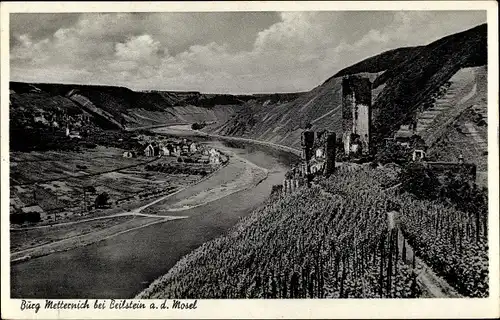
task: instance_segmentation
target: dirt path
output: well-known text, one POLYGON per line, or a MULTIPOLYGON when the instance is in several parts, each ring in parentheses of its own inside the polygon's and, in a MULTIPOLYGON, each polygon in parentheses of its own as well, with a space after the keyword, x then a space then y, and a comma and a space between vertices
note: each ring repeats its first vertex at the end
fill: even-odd
POLYGON ((399 225, 399 212, 392 211, 387 213, 388 223, 389 230, 396 228, 398 231, 398 242, 399 254, 403 256, 403 244, 405 247, 405 255, 402 260, 407 264, 411 264, 415 257, 415 262, 417 277, 417 281, 423 292, 423 297, 432 298, 455 298, 462 297, 459 293, 442 278, 437 275, 423 260, 416 256, 414 250, 411 245, 409 245, 404 237, 399 225))
MULTIPOLYGON (((129 221, 121 223, 117 225, 48 243, 32 247, 11 253, 11 261, 14 262, 22 261, 56 252, 69 250, 73 248, 94 243, 100 241, 155 224, 177 219, 185 219, 189 216, 176 216, 157 214, 142 213, 142 211, 181 192, 189 190, 189 188, 195 186, 201 182, 209 179, 219 171, 216 171, 193 184, 180 189, 174 192, 151 201, 146 204, 131 210, 124 211, 106 216, 102 216, 74 221, 60 223, 52 225, 39 226, 20 229, 10 229, 14 232, 20 232, 33 229, 41 229, 55 227, 66 226, 100 220, 128 216, 148 218, 152 218, 153 221, 146 219, 139 221, 129 221)), ((224 194, 214 199, 207 194, 196 201, 196 207, 202 206, 238 191, 242 188, 247 188, 252 185, 253 179, 251 179, 255 170, 262 170, 267 177, 268 171, 247 160, 235 154, 231 154, 231 161, 244 162, 245 168, 244 174, 239 177, 240 182, 235 185, 238 186, 228 194, 224 194)), ((176 202, 182 202, 182 199, 176 202)))
MULTIPOLYGON (((457 298, 462 297, 457 291, 442 278, 435 273, 423 260, 416 256, 414 250, 411 245, 409 245, 404 237, 399 225, 399 213, 395 211, 387 212, 387 219, 388 229, 398 229, 398 247, 399 253, 405 264, 412 264, 415 257, 415 271, 417 274, 417 281, 423 293, 423 297, 428 298, 457 298), (405 253, 403 257, 403 243, 405 248, 405 253)), ((333 197, 333 194, 321 189, 321 194, 329 198, 333 197)), ((399 186, 401 184, 398 184, 385 190, 391 190, 399 186)))

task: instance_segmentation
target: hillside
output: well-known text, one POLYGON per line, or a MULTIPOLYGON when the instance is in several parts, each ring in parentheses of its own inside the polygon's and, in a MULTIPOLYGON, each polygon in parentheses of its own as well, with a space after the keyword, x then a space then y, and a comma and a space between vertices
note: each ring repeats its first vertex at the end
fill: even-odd
POLYGON ((355 171, 337 173, 313 188, 302 188, 291 194, 276 196, 237 224, 228 234, 206 243, 183 258, 166 274, 155 281, 135 298, 141 299, 202 298, 374 298, 456 297, 462 295, 468 297, 483 297, 488 295, 488 290, 486 231, 487 214, 476 215, 458 210, 451 206, 413 197, 408 193, 388 192, 384 186, 395 183, 391 170, 384 168, 372 169, 365 167, 355 171), (390 203, 396 208, 401 208, 399 222, 387 223, 391 216, 388 212, 390 203), (436 295, 435 288, 445 282, 442 288, 451 287, 447 293, 436 295), (461 233, 460 241, 448 235, 461 233), (401 227, 387 227, 395 224, 401 227))
MULTIPOLYGON (((419 133, 424 136, 433 153, 447 159, 456 157, 461 144, 481 143, 485 141, 484 128, 474 124, 462 122, 453 124, 466 111, 485 117, 486 99, 486 76, 481 70, 476 77, 469 68, 486 67, 486 23, 469 30, 448 36, 424 46, 394 49, 369 58, 342 69, 322 84, 308 92, 300 93, 238 95, 169 91, 135 91, 122 87, 87 85, 28 83, 10 82, 11 119, 20 116, 26 118, 30 114, 40 114, 49 108, 58 108, 88 113, 92 118, 92 122, 99 127, 128 129, 167 124, 190 124, 203 121, 210 124, 202 130, 216 134, 251 138, 298 148, 300 144, 300 135, 306 123, 311 123, 313 130, 327 129, 341 134, 341 85, 343 76, 355 74, 369 77, 373 84, 372 98, 373 104, 373 139, 378 143, 391 136, 403 125, 407 125, 416 119, 422 124, 419 133), (452 126, 463 126, 466 137, 452 137, 452 126), (454 87, 442 98, 437 96, 450 84, 454 87)), ((471 152, 470 159, 477 163, 485 163, 486 157, 484 150, 471 152)))
POLYGON ((385 52, 357 63, 340 71, 321 85, 302 95, 292 102, 274 104, 246 103, 229 122, 222 125, 213 126, 209 129, 218 134, 234 135, 255 138, 296 147, 300 145, 300 133, 305 123, 311 122, 314 130, 328 129, 340 133, 341 127, 341 86, 342 76, 356 74, 368 76, 373 83, 373 130, 375 141, 380 142, 385 137, 391 136, 402 125, 414 117, 419 107, 429 99, 456 73, 463 68, 486 65, 486 51, 487 32, 486 23, 469 30, 442 38, 425 46, 402 48, 385 52))
POLYGON ((246 95, 206 94, 198 92, 160 91, 134 91, 124 87, 87 85, 32 83, 10 82, 10 90, 11 112, 16 115, 16 111, 23 108, 32 113, 42 113, 49 108, 67 108, 84 111, 93 115, 93 120, 101 126, 113 128, 132 128, 165 124, 193 123, 202 121, 223 123, 246 102, 255 101, 262 103, 269 101, 274 102, 295 99, 299 93, 260 95, 246 95))

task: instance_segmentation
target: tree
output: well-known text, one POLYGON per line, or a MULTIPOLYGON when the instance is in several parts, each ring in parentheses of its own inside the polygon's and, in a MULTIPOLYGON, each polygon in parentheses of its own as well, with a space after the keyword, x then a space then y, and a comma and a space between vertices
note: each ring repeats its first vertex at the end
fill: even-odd
POLYGON ((439 192, 439 187, 440 183, 435 175, 432 171, 425 168, 421 163, 416 163, 412 162, 407 164, 401 172, 401 179, 402 185, 404 190, 415 195, 416 196, 421 199, 436 199, 439 192))
POLYGON ((389 142, 381 148, 380 152, 377 153, 376 157, 376 161, 383 164, 392 163, 403 164, 409 161, 411 155, 406 147, 394 142, 389 142))
POLYGON ((39 212, 29 212, 25 214, 25 218, 27 222, 31 222, 35 223, 40 221, 41 220, 41 216, 39 212))
POLYGON ((103 192, 96 197, 95 202, 95 207, 98 208, 104 207, 108 205, 109 203, 109 196, 107 192, 103 192))
POLYGON ((487 196, 487 192, 484 188, 482 189, 478 188, 476 184, 471 180, 467 173, 462 171, 457 173, 448 172, 445 177, 440 191, 440 195, 448 199, 462 210, 468 212, 474 213, 479 212, 484 213, 488 213, 487 196))
POLYGON ((10 214, 10 222, 14 224, 23 224, 25 221, 25 215, 21 213, 13 213, 15 214, 10 214))

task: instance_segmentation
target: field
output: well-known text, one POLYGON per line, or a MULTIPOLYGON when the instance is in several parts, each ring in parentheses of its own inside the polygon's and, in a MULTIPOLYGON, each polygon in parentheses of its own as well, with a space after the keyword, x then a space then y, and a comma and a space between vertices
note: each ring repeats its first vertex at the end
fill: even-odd
POLYGON ((38 205, 44 210, 40 221, 36 223, 25 222, 21 224, 11 223, 10 249, 12 261, 19 261, 70 249, 96 242, 126 231, 173 219, 164 215, 150 215, 140 212, 158 199, 196 182, 218 168, 207 164, 178 163, 176 157, 148 157, 126 158, 122 157, 123 149, 111 147, 98 146, 94 149, 86 149, 81 152, 48 151, 44 152, 12 152, 10 164, 11 176, 11 217, 25 206, 38 205), (94 208, 84 211, 84 199, 88 205, 93 205, 95 197, 106 192, 109 197, 108 206, 103 208, 94 208), (151 169, 151 165, 168 166, 177 169, 172 172, 162 172, 151 169), (89 191, 85 200, 83 190, 87 187, 93 187, 94 191, 89 191))
MULTIPOLYGON (((213 169, 210 165, 194 164, 178 164, 175 157, 150 157, 126 158, 122 157, 123 150, 116 148, 99 146, 94 149, 88 149, 83 152, 58 152, 54 151, 25 153, 17 152, 12 153, 10 165, 11 175, 11 197, 19 202, 18 206, 37 204, 41 206, 47 215, 44 223, 53 223, 62 219, 77 218, 82 214, 84 201, 89 205, 93 205, 98 194, 107 193, 113 206, 119 203, 130 201, 136 202, 151 196, 166 194, 196 181, 202 177, 197 171, 210 173, 213 169), (147 166, 153 164, 180 166, 187 168, 183 174, 167 173, 147 170, 147 166), (83 187, 92 187, 96 190, 86 194, 88 199, 84 199, 83 187)), ((99 214, 100 209, 92 212, 99 214)))
POLYGON ((140 294, 138 298, 336 298, 418 297, 434 292, 456 296, 483 297, 488 295, 487 254, 485 216, 474 216, 435 202, 414 199, 410 195, 384 190, 395 181, 387 170, 364 168, 354 172, 340 172, 312 189, 304 188, 295 193, 271 199, 267 205, 257 210, 241 222, 228 234, 204 245, 178 262, 176 266, 140 294), (425 271, 424 264, 431 267, 432 272, 425 271))

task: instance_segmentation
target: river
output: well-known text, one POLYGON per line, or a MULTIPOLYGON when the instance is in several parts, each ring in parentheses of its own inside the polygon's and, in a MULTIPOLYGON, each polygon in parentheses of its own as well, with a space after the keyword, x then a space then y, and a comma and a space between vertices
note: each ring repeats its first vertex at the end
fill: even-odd
POLYGON ((185 219, 164 222, 132 231, 86 246, 33 259, 11 266, 11 298, 131 298, 145 288, 154 280, 165 273, 183 256, 206 242, 223 234, 241 218, 263 203, 268 198, 273 184, 280 184, 291 160, 285 153, 268 152, 264 149, 248 146, 243 148, 232 145, 224 147, 229 151, 269 171, 267 178, 252 188, 237 192, 202 206, 183 211, 182 216, 190 216, 185 219))

